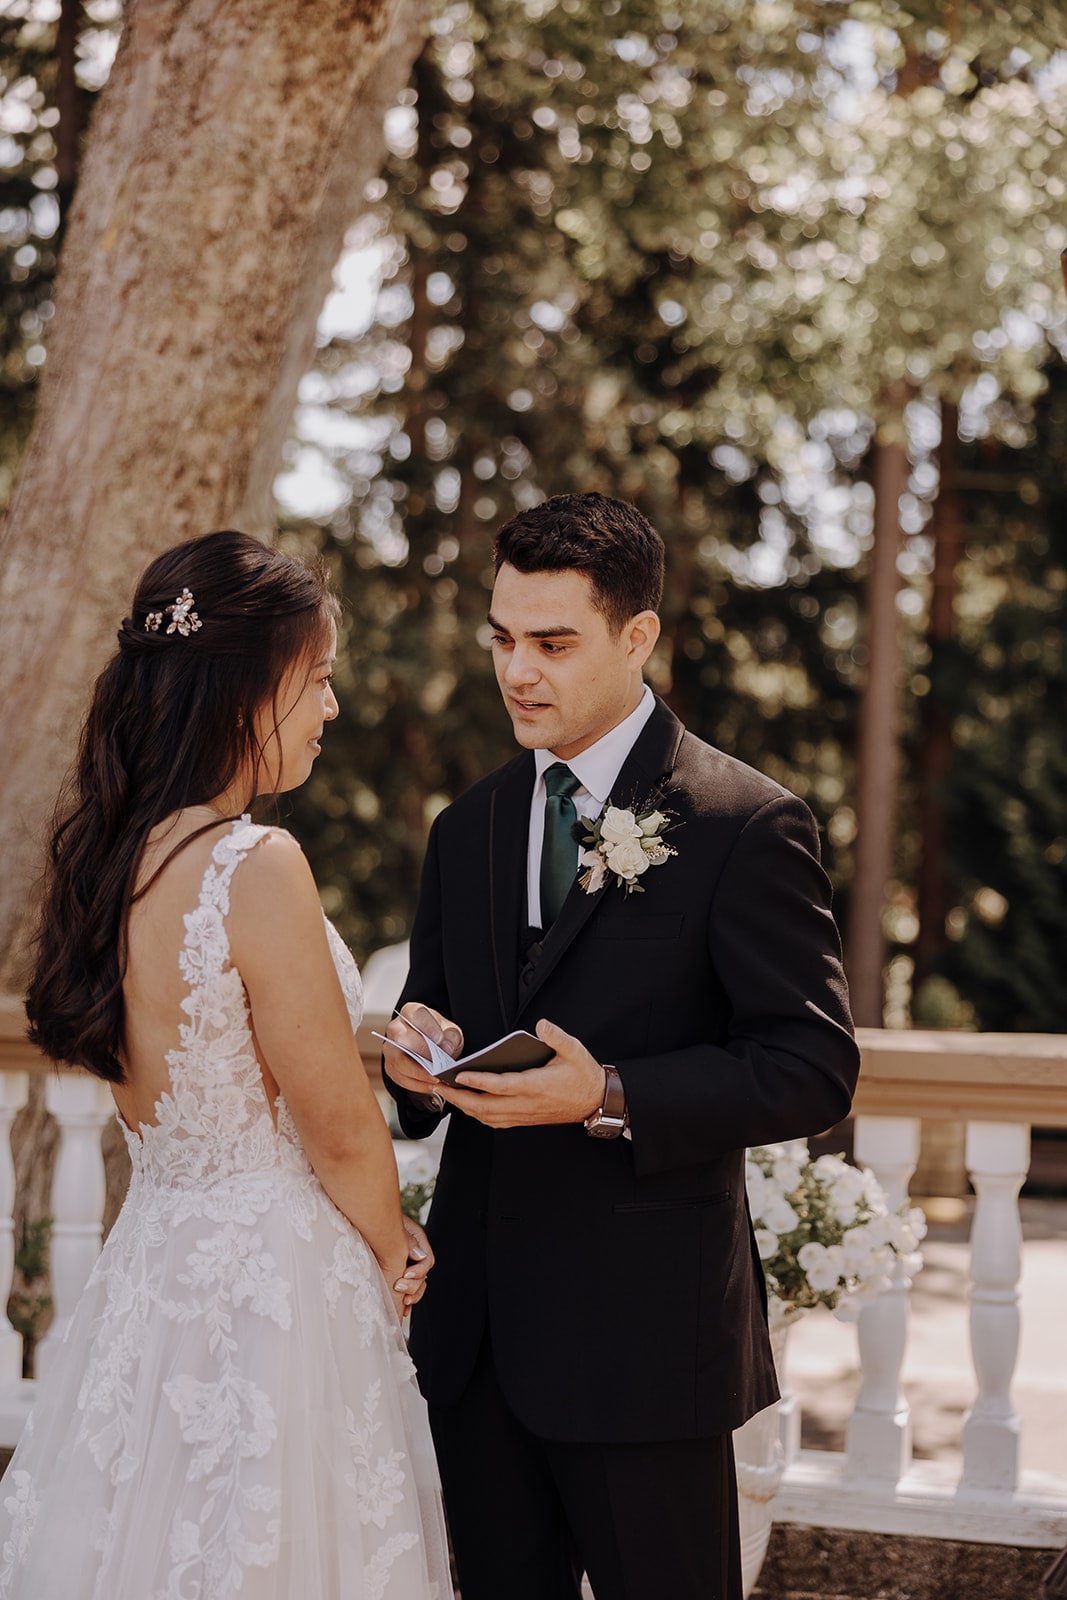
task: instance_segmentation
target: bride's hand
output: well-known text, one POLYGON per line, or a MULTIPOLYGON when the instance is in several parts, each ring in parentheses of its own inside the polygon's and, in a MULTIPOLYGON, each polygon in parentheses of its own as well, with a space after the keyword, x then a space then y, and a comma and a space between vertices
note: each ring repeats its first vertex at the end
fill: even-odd
POLYGON ((434 1264, 434 1256, 425 1232, 417 1222, 404 1217, 404 1229, 408 1244, 407 1262, 398 1278, 390 1285, 399 1316, 403 1319, 425 1293, 427 1277, 434 1264))

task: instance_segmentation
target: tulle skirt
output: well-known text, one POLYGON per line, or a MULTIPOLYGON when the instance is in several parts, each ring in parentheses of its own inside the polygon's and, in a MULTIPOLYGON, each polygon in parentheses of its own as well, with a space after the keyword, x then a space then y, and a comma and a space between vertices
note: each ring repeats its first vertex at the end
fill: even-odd
POLYGON ((370 1250, 308 1172, 268 1172, 170 1192, 137 1173, 0 1487, 0 1598, 25 1600, 451 1600, 438 1476, 424 1407, 390 1297, 370 1250))

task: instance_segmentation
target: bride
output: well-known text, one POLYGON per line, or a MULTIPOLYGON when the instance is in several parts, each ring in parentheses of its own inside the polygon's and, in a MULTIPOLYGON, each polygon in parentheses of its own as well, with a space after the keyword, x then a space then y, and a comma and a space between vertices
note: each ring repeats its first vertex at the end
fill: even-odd
POLYGON ((86 1068, 110 1083, 131 1156, 132 1183, 0 1489, 0 1598, 18 1600, 423 1600, 451 1595, 435 1461, 400 1322, 422 1293, 432 1259, 423 1232, 402 1218, 391 1142, 355 1046, 363 991, 353 958, 322 913, 310 869, 291 834, 250 821, 252 800, 303 784, 338 707, 330 682, 338 607, 321 574, 241 533, 218 532, 168 550, 147 568, 94 693, 75 773, 55 831, 28 1005, 32 1039, 50 1058, 86 1068))

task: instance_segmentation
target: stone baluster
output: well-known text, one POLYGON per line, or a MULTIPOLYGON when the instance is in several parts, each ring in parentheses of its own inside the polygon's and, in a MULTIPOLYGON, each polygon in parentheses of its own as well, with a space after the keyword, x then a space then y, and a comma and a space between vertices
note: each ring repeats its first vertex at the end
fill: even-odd
POLYGON ((64 1337, 77 1302, 100 1251, 106 1182, 100 1132, 115 1110, 108 1084, 86 1074, 68 1073, 50 1077, 46 1089, 46 1108, 56 1117, 60 1131, 52 1196, 53 1230, 51 1248, 51 1275, 54 1321, 36 1351, 36 1376, 45 1377, 64 1337))
MULTIPOLYGON (((910 1410, 901 1388, 901 1372, 906 1348, 908 1320, 908 1285, 899 1282, 861 1312, 857 1328, 862 1379, 860 1391, 846 1433, 847 1476, 895 1484, 910 1466, 912 1449, 910 1410)), ((857 1164, 871 1167, 884 1190, 891 1211, 905 1202, 911 1177, 918 1162, 921 1132, 919 1119, 867 1115, 856 1117, 854 1149, 857 1164)))
POLYGON ((1018 1286, 1022 1262, 1022 1241, 1018 1197, 1030 1163, 1030 1128, 1025 1124, 975 1122, 967 1126, 965 1161, 976 1198, 971 1238, 970 1338, 978 1392, 963 1425, 963 1488, 1013 1492, 1017 1486, 1020 1422, 1011 1398, 1011 1384, 1018 1354, 1020 1323, 1018 1286))
POLYGON ((15 1248, 13 1214, 15 1195, 15 1174, 11 1148, 11 1128, 15 1114, 26 1102, 28 1091, 28 1075, 24 1072, 5 1072, 0 1072, 0 1387, 17 1384, 22 1379, 22 1338, 11 1325, 6 1314, 6 1307, 10 1296, 14 1265, 15 1248))

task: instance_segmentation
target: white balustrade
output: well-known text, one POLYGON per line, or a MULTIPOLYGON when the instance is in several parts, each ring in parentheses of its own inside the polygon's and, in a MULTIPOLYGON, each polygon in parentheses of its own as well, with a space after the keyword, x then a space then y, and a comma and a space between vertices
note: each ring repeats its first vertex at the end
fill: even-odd
MULTIPOLYGON (((882 1035, 873 1030, 863 1038, 865 1058, 897 1097, 856 1116, 855 1160, 873 1169, 893 1209, 905 1202, 919 1152, 920 1123, 911 1108, 945 1117, 988 1116, 993 1103, 1002 1119, 968 1122, 965 1160, 976 1196, 971 1242, 970 1339, 977 1393, 962 1430, 963 1478, 943 1462, 911 1461, 911 1417, 900 1385, 909 1318, 907 1285, 898 1283, 862 1313, 857 1334, 862 1379, 843 1452, 799 1449, 799 1406, 757 1419, 767 1434, 767 1462, 743 1462, 739 1468, 750 1508, 784 1475, 772 1508, 775 1519, 815 1526, 974 1540, 1040 1548, 1067 1541, 1067 1477, 1019 1472, 1020 1423, 1010 1395, 1019 1346, 1021 1242, 1018 1195, 1029 1165, 1029 1116, 1067 1127, 1067 1051, 1056 1037, 882 1035)), ((37 1352, 38 1373, 47 1373, 99 1251, 106 1191, 100 1134, 114 1107, 107 1085, 80 1073, 48 1077, 45 1102, 60 1126, 51 1211, 54 1219, 51 1268, 55 1322, 37 1352)), ((2 1313, 12 1277, 14 1176, 9 1143, 12 1119, 26 1098, 27 1078, 10 1046, 0 1078, 0 1443, 14 1444, 25 1421, 34 1385, 20 1383, 20 1341, 2 1313)), ((21 1014, 9 1005, 7 1040, 21 1038, 21 1014)))
MULTIPOLYGON (((901 1388, 901 1374, 907 1342, 909 1289, 906 1281, 899 1281, 859 1315, 858 1337, 862 1375, 861 1388, 847 1430, 847 1463, 849 1475, 894 1485, 909 1469, 912 1453, 910 1410, 901 1388)), ((910 1182, 919 1158, 921 1125, 918 1119, 861 1115, 855 1119, 854 1151, 857 1164, 870 1167, 884 1190, 891 1211, 905 1203, 910 1182)))
POLYGON ((1018 1198, 1030 1161, 1030 1129, 1018 1123, 970 1123, 967 1128, 965 1161, 976 1198, 971 1239, 970 1340, 978 1392, 963 1425, 963 1486, 968 1489, 989 1489, 1012 1493, 1018 1483, 1019 1421, 1011 1399, 1011 1384, 1018 1355, 1020 1324, 1018 1285, 1022 1267, 1022 1242, 1018 1198))
POLYGON ((46 1089, 46 1107, 56 1118, 60 1133, 53 1184, 52 1213, 51 1273, 54 1321, 36 1351, 37 1376, 45 1376, 61 1344, 75 1307, 100 1250, 106 1181, 101 1141, 102 1128, 114 1113, 114 1103, 106 1082, 80 1073, 50 1076, 46 1089))
POLYGON ((0 1388, 20 1383, 22 1376, 22 1338, 12 1326, 5 1312, 11 1291, 15 1252, 13 1212, 15 1196, 15 1174, 11 1148, 11 1127, 16 1114, 26 1102, 28 1091, 28 1075, 24 1072, 0 1072, 0 1388))

